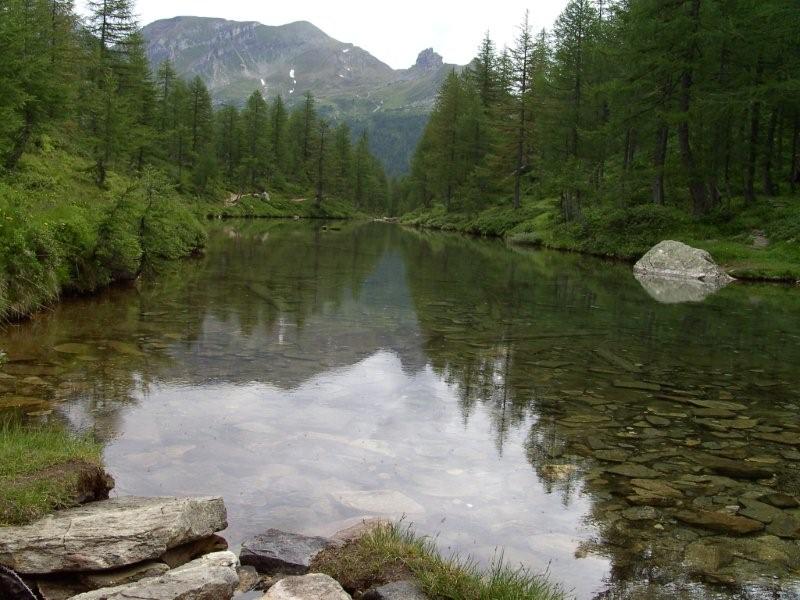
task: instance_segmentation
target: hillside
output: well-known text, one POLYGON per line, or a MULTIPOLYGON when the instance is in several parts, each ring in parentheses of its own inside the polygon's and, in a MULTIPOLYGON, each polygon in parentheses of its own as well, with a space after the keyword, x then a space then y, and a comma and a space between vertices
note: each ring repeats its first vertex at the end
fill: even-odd
POLYGON ((369 130, 373 150, 393 175, 404 172, 430 112, 438 89, 453 65, 447 65, 431 48, 421 52, 415 66, 396 71, 360 47, 333 39, 311 23, 302 21, 279 26, 269 26, 254 22, 240 22, 214 18, 177 17, 148 24, 143 30, 151 63, 156 66, 168 58, 173 62, 178 73, 185 77, 199 75, 205 82, 217 103, 241 104, 255 90, 260 89, 266 97, 280 94, 290 105, 299 101, 308 90, 317 98, 322 115, 348 122, 356 132, 369 130))

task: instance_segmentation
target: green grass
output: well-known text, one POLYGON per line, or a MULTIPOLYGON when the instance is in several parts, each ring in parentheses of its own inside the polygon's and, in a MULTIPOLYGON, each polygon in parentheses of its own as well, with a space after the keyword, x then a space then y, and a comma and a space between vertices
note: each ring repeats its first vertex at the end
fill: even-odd
POLYGON ((17 171, 0 178, 0 320, 20 318, 55 300, 64 292, 90 292, 116 281, 135 278, 144 268, 197 252, 205 244, 205 231, 200 222, 188 208, 190 201, 161 182, 157 200, 150 205, 145 195, 144 182, 110 172, 107 187, 101 190, 94 184, 89 161, 71 152, 67 145, 60 145, 45 138, 40 147, 24 156, 17 171))
POLYGON ((206 203, 199 206, 199 211, 209 217, 216 218, 291 218, 297 217, 305 219, 348 219, 360 216, 350 203, 338 199, 330 198, 324 199, 322 204, 318 209, 313 197, 306 197, 301 199, 281 197, 273 193, 268 201, 254 196, 244 196, 235 204, 231 206, 223 206, 220 202, 206 203))
POLYGON ((411 577, 417 580, 426 594, 433 600, 559 600, 565 597, 561 589, 547 580, 547 576, 533 574, 526 569, 508 567, 499 557, 484 570, 473 560, 456 556, 444 557, 438 553, 433 539, 416 535, 411 528, 398 524, 386 524, 372 529, 359 539, 348 543, 344 547, 326 551, 312 566, 313 570, 325 573, 336 579, 351 593, 366 591, 369 587, 411 577))
POLYGON ((706 250, 736 278, 785 281, 800 281, 800 198, 761 199, 755 206, 745 206, 738 200, 700 219, 694 219, 679 209, 648 204, 623 208, 606 206, 584 208, 581 219, 566 223, 560 218, 558 203, 554 200, 526 200, 520 209, 516 211, 506 203, 492 205, 477 213, 448 212, 441 206, 416 211, 403 216, 400 221, 408 225, 503 237, 514 243, 529 244, 635 261, 661 240, 672 239, 706 250), (753 246, 753 232, 761 230, 770 242, 766 249, 753 246))
POLYGON ((87 435, 74 435, 59 425, 26 426, 15 420, 5 419, 0 422, 0 526, 27 523, 47 514, 55 509, 71 505, 80 487, 80 472, 100 467, 102 446, 87 435))

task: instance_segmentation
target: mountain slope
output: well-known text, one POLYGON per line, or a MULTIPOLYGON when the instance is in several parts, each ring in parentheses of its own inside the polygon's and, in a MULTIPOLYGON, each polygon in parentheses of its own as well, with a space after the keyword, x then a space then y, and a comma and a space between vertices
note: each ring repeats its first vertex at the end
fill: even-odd
POLYGON ((356 132, 369 130, 374 151, 384 162, 389 173, 398 174, 407 170, 409 157, 421 134, 442 80, 453 65, 445 65, 439 55, 429 49, 422 52, 416 64, 409 69, 395 70, 359 47, 333 39, 309 22, 302 21, 280 26, 268 26, 255 22, 241 22, 199 17, 177 17, 148 24, 143 30, 151 63, 156 66, 167 58, 173 62, 178 73, 185 77, 201 76, 217 102, 241 105, 254 90, 260 89, 265 96, 281 95, 291 105, 299 101, 308 90, 317 98, 321 112, 330 118, 347 121, 356 132))

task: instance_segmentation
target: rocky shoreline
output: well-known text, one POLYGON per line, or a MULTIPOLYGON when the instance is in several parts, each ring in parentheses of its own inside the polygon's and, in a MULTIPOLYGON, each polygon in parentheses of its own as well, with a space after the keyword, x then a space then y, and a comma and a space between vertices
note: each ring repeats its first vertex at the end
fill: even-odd
MULTIPOLYGON (((335 550, 361 537, 382 521, 366 520, 329 538, 313 537, 271 529, 244 541, 239 557, 228 550, 227 542, 217 534, 227 527, 227 512, 222 498, 155 498, 121 497, 97 501, 57 512, 29 525, 3 528, 0 541, 0 596, 5 600, 132 600, 222 600, 262 597, 266 600, 346 600, 352 598, 338 582, 325 574, 312 572, 314 560, 323 552, 335 550)), ((375 600, 421 600, 425 597, 413 581, 398 581, 359 592, 356 597, 375 600)))

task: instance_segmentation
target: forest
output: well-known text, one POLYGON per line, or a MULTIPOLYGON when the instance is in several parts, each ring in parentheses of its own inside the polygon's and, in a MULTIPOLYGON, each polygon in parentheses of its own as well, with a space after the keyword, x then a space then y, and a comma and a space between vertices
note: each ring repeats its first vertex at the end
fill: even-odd
POLYGON ((399 212, 428 210, 439 204, 449 213, 475 213, 495 205, 520 208, 527 200, 553 199, 556 203, 554 221, 577 228, 612 222, 617 229, 646 227, 666 221, 707 222, 721 227, 760 205, 763 212, 748 225, 767 227, 773 215, 764 215, 764 206, 791 207, 791 215, 782 214, 783 230, 770 232, 777 239, 798 239, 800 225, 795 195, 800 183, 800 5, 782 0, 749 1, 737 0, 570 0, 550 31, 533 32, 526 14, 513 47, 498 49, 487 34, 471 64, 460 73, 453 71, 441 88, 434 111, 414 157, 411 175, 395 190, 399 212))

